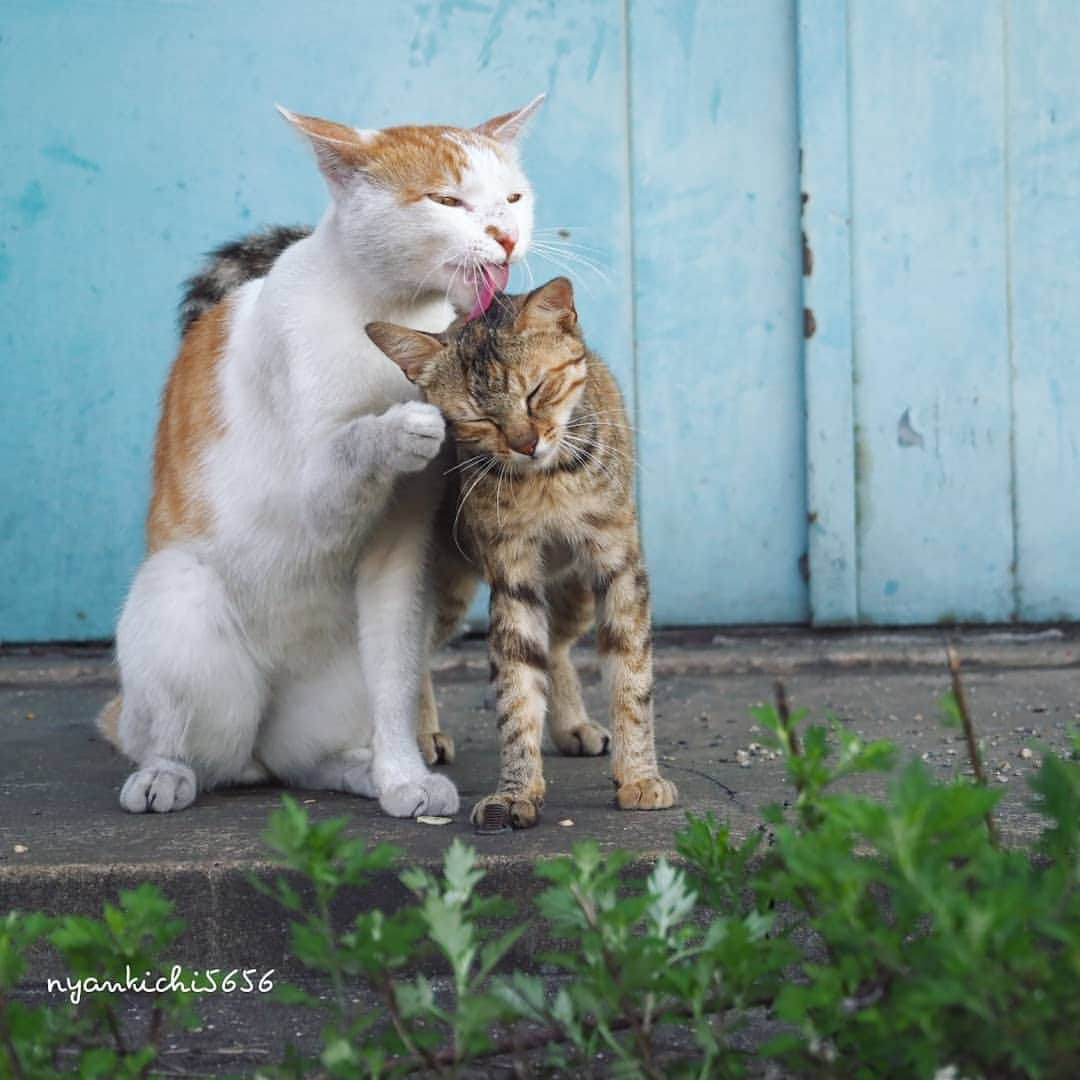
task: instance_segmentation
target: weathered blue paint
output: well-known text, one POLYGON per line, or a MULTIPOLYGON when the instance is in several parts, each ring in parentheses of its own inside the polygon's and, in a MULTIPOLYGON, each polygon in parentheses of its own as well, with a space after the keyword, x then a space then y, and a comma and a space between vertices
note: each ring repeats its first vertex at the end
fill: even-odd
POLYGON ((643 538, 656 586, 656 614, 661 622, 792 622, 806 619, 807 599, 799 561, 806 549, 802 397, 799 357, 801 327, 798 172, 794 72, 794 3, 671 4, 665 0, 636 0, 630 5, 634 290, 643 538))
POLYGON ((1072 0, 954 0, 949 4, 839 0, 586 0, 423 0, 397 5, 194 0, 135 4, 10 0, 0 14, 0 463, 0 640, 106 637, 142 549, 150 448, 160 390, 176 344, 173 315, 180 282, 215 243, 264 222, 313 221, 325 197, 305 150, 270 109, 272 101, 374 127, 403 120, 472 122, 549 91, 525 153, 540 196, 539 224, 574 245, 565 265, 530 259, 537 280, 568 270, 576 280, 583 324, 620 379, 640 430, 642 523, 659 622, 906 621, 1080 618, 1080 249, 1073 241, 1080 218, 1080 12, 1072 0), (814 265, 804 278, 801 224, 814 265), (814 334, 804 341, 803 306, 813 313, 814 334))
POLYGON ((1033 620, 1076 618, 1080 611, 1080 245, 1076 240, 1080 211, 1080 100, 1077 75, 1080 52, 1080 14, 1072 0, 1009 0, 1005 61, 1008 99, 1006 138, 1010 269, 1010 299, 1015 463, 1014 474, 1018 617, 1033 620))
POLYGON ((847 16, 848 0, 800 0, 798 40, 799 119, 803 233, 804 375, 806 401, 808 554, 811 619, 817 625, 845 625, 858 619, 855 473, 850 238, 851 209, 849 176, 847 16))
MULTIPOLYGON (((174 312, 180 284, 211 246, 263 222, 313 221, 325 203, 324 191, 306 150, 273 111, 273 102, 374 127, 405 121, 477 122, 547 91, 550 96, 525 152, 539 195, 539 226, 571 226, 573 237, 602 249, 608 273, 580 290, 581 317, 633 400, 623 9, 621 0, 557 7, 549 3, 269 4, 254 1, 122 4, 12 0, 0 13, 0 214, 0 349, 5 391, 0 397, 0 640, 110 637, 122 597, 143 550, 151 443, 161 388, 175 348, 174 312)), ((554 277, 563 267, 534 255, 529 261, 536 278, 554 277)))
POLYGON ((855 400, 860 618, 870 622, 926 622, 941 618, 1006 620, 1012 612, 1009 434, 1010 420, 1002 122, 1002 5, 981 0, 955 0, 951 4, 853 4, 849 5, 853 287, 855 324, 855 400), (888 580, 900 583, 894 593, 884 591, 888 580))

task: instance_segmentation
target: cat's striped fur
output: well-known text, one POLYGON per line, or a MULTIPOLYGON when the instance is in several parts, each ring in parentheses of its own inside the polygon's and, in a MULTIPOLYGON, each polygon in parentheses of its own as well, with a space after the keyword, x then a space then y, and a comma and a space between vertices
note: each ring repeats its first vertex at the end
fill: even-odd
POLYGON ((660 776, 654 745, 652 642, 648 576, 641 550, 633 491, 633 440, 622 399, 610 370, 586 347, 578 328, 570 282, 561 277, 526 296, 499 296, 484 318, 454 323, 443 335, 429 335, 382 323, 368 326, 369 334, 443 412, 457 447, 461 491, 457 531, 462 547, 491 586, 489 647, 500 737, 501 769, 498 790, 475 804, 472 819, 479 829, 534 826, 545 796, 540 743, 546 714, 554 744, 565 754, 599 755, 611 750, 617 804, 624 809, 661 809, 675 804, 676 786, 660 776), (588 719, 569 649, 595 620, 610 693, 611 733, 588 719))

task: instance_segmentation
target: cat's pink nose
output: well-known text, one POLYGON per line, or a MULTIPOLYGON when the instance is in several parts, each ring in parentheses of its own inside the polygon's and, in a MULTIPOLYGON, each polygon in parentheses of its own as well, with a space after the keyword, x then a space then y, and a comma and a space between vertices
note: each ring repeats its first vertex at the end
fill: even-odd
POLYGON ((511 256, 516 245, 516 238, 500 230, 495 226, 489 226, 486 231, 488 235, 492 236, 503 248, 506 253, 508 259, 511 256))
POLYGON ((534 455, 538 442, 538 437, 537 432, 533 431, 512 440, 509 440, 511 448, 517 452, 530 457, 534 455))

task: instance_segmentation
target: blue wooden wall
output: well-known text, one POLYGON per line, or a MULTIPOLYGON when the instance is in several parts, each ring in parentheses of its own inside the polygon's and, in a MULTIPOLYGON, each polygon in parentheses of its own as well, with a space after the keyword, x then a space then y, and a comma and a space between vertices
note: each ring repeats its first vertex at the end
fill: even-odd
POLYGON ((587 0, 419 0, 415 3, 7 0, 0 11, 0 640, 107 638, 140 555, 157 401, 176 343, 173 314, 180 284, 210 246, 264 222, 313 221, 325 201, 315 167, 272 109, 272 102, 373 127, 403 121, 473 123, 548 91, 525 151, 544 229, 563 228, 602 272, 530 258, 537 277, 572 269, 585 327, 618 374, 634 413, 642 454, 639 495, 660 623, 875 622, 1076 618, 1080 613, 1080 243, 1080 82, 1080 9, 1070 0, 587 0))

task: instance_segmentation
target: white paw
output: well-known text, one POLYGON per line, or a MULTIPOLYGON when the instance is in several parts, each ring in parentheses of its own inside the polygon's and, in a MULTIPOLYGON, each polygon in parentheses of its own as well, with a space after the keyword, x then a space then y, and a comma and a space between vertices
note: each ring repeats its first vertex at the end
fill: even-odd
POLYGON ((121 790, 120 801, 122 807, 132 813, 156 812, 161 813, 184 809, 194 801, 197 791, 196 775, 189 767, 177 762, 162 760, 152 765, 144 767, 130 775, 121 790))
POLYGON ((387 462, 391 470, 403 472, 418 472, 437 456, 445 437, 445 422, 442 415, 436 407, 430 404, 413 401, 392 406, 382 417, 385 427, 387 462))
POLYGON ((370 749, 346 751, 345 756, 345 767, 342 776, 342 785, 345 792, 373 799, 377 794, 377 788, 373 778, 372 755, 370 749))
POLYGON ((403 783, 389 788, 379 797, 380 806, 385 813, 397 817, 415 817, 422 814, 443 815, 453 815, 459 810, 459 798, 455 785, 447 777, 437 774, 428 774, 415 781, 403 783))

